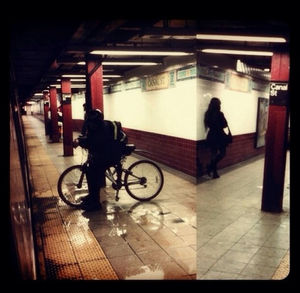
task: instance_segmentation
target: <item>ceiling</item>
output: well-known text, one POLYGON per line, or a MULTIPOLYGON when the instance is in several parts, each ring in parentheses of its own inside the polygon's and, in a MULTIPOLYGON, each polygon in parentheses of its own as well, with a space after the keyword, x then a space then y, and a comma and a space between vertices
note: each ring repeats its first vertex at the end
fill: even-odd
MULTIPOLYGON (((77 64, 85 60, 86 55, 93 50, 103 48, 136 49, 140 51, 145 50, 180 50, 193 53, 205 47, 216 48, 244 49, 272 51, 282 49, 286 50, 289 45, 289 27, 287 23, 278 21, 249 21, 185 19, 153 19, 144 20, 128 19, 103 20, 99 19, 87 20, 49 21, 16 21, 11 25, 10 42, 10 58, 11 72, 17 89, 20 102, 24 102, 32 98, 33 94, 44 89, 51 84, 56 83, 62 74, 85 74, 85 66, 77 64), (201 40, 193 38, 197 33, 231 34, 284 37, 288 42, 283 44, 250 42, 201 40)), ((251 67, 260 68, 270 68, 271 57, 253 56, 231 56, 226 57, 234 60, 239 59, 251 67)), ((121 56, 103 55, 98 57, 105 61, 144 61, 163 62, 163 56, 121 56)), ((129 71, 133 69, 133 66, 121 66, 103 65, 104 74, 115 74, 123 76, 129 71)), ((103 83, 110 83, 116 79, 111 79, 103 83)))

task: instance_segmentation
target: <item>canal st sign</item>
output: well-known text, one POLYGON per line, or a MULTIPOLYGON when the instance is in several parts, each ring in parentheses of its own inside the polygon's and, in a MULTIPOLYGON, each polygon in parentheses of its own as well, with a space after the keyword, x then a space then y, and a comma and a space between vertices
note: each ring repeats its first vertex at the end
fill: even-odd
POLYGON ((288 87, 288 83, 278 82, 271 82, 270 85, 270 105, 288 106, 288 100, 289 94, 288 87))

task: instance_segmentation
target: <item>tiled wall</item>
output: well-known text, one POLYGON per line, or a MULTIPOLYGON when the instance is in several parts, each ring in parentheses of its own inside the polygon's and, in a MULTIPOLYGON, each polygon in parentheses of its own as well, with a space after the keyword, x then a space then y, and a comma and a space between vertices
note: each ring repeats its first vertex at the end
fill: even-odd
POLYGON ((134 143, 138 149, 142 149, 151 153, 144 153, 145 156, 162 163, 168 166, 183 172, 187 174, 195 177, 197 176, 196 157, 196 141, 180 138, 165 135, 142 131, 124 128, 124 129, 127 134, 129 139, 129 143, 134 143))
MULTIPOLYGON (((220 162, 218 166, 220 169, 243 161, 260 154, 264 154, 265 147, 255 148, 255 138, 256 134, 254 133, 247 134, 237 135, 233 137, 233 143, 228 146, 226 151, 226 155, 224 159, 220 162)), ((208 162, 209 164, 210 157, 210 153, 208 149, 205 145, 205 141, 201 140, 203 141, 198 141, 197 151, 198 171, 198 175, 201 176, 205 171, 205 167, 208 162)))
MULTIPOLYGON (((135 144, 137 148, 148 152, 143 153, 144 156, 157 161, 175 169, 183 172, 194 177, 198 177, 203 175, 205 171, 205 166, 209 163, 210 157, 209 149, 205 145, 205 141, 196 141, 175 137, 160 134, 125 128, 124 131, 128 134, 129 142, 135 144)), ((226 156, 219 164, 219 168, 223 168, 245 160, 257 155, 264 153, 266 147, 255 148, 255 133, 250 133, 234 136, 232 144, 228 146, 226 156)), ((73 119, 73 129, 76 131, 81 131, 82 124, 82 120, 73 119)))

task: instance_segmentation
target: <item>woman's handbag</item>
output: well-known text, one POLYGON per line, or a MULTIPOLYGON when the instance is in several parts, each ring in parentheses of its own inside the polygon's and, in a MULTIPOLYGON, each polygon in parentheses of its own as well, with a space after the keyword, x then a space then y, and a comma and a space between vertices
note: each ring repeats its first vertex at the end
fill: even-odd
POLYGON ((224 132, 225 134, 224 138, 225 142, 227 145, 232 143, 233 141, 232 135, 230 130, 229 126, 227 126, 228 130, 228 133, 224 132))

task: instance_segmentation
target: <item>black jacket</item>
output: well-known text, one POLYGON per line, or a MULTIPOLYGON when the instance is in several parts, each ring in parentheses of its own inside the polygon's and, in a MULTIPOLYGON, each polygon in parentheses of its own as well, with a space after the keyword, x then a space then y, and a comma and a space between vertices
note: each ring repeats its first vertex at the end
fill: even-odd
POLYGON ((210 115, 211 116, 207 118, 206 123, 206 124, 209 129, 206 140, 209 147, 221 147, 226 146, 225 134, 224 129, 228 126, 227 121, 223 113, 224 112, 218 111, 220 112, 215 112, 210 115))
POLYGON ((95 161, 100 164, 108 165, 112 164, 113 155, 112 151, 112 147, 114 140, 113 124, 109 121, 105 120, 92 125, 87 124, 83 126, 87 128, 86 134, 86 138, 78 141, 80 146, 88 149, 89 153, 93 159, 95 161))

